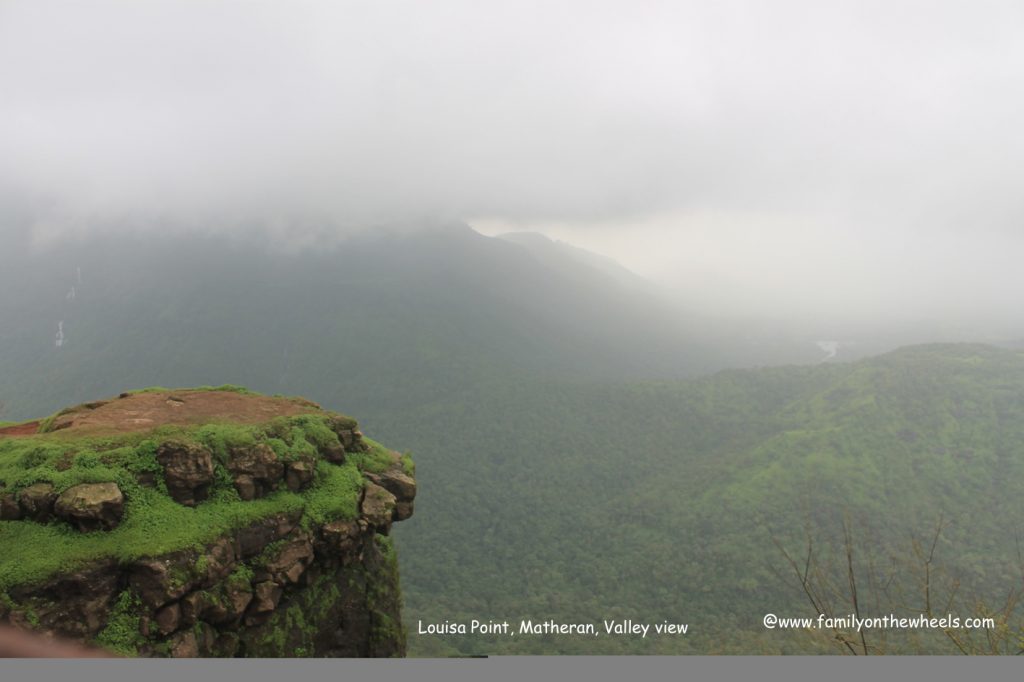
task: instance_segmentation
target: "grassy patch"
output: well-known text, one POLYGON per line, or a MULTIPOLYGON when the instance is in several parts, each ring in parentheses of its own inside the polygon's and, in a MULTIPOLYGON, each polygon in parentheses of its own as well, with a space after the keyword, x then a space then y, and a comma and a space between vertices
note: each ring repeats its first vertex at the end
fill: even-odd
POLYGON ((407 452, 400 457, 400 462, 403 472, 410 477, 415 477, 415 464, 410 454, 407 452))
POLYGON ((397 555, 391 537, 376 535, 374 540, 381 557, 379 570, 367 575, 367 604, 371 617, 371 638, 375 642, 386 646, 392 642, 398 643, 401 650, 405 649, 406 634, 402 623, 392 617, 400 609, 401 595, 397 555))
POLYGON ((362 470, 377 473, 383 472, 392 466, 395 460, 391 450, 371 439, 364 437, 363 440, 370 448, 368 452, 363 452, 349 453, 348 460, 354 462, 362 470))
POLYGON ((320 633, 321 624, 327 619, 341 597, 341 593, 338 587, 338 574, 329 573, 319 577, 309 586, 296 596, 294 602, 285 608, 277 610, 264 627, 265 631, 255 642, 251 655, 266 657, 309 657, 316 651, 316 638, 320 633))
POLYGON ((358 514, 357 508, 359 492, 363 486, 364 479, 355 466, 349 465, 339 467, 325 462, 318 462, 317 467, 317 486, 307 494, 303 523, 306 527, 317 526, 338 519, 354 519, 358 514))
POLYGON ((191 427, 161 427, 150 432, 121 434, 117 436, 72 438, 60 431, 31 437, 0 439, 0 482, 6 491, 16 492, 36 482, 51 482, 58 493, 78 483, 114 481, 125 495, 125 514, 120 526, 109 532, 80 533, 58 520, 45 525, 25 520, 0 522, 0 546, 10 551, 0 552, 0 593, 14 585, 39 582, 56 573, 75 570, 102 558, 125 562, 186 549, 199 549, 222 535, 275 514, 303 511, 302 525, 308 528, 337 519, 354 519, 358 514, 358 498, 364 482, 359 468, 375 471, 391 464, 390 451, 373 442, 369 453, 358 453, 342 466, 318 460, 313 485, 299 494, 283 489, 251 502, 240 501, 225 465, 232 449, 267 442, 284 460, 300 457, 318 457, 318 449, 339 442, 327 424, 338 416, 326 412, 278 419, 263 425, 220 423, 191 427), (214 453, 216 475, 210 498, 192 509, 178 504, 167 495, 160 465, 154 456, 161 442, 173 439, 187 440, 205 445, 214 453), (140 486, 139 474, 155 473, 156 487, 140 486))
POLYGON ((96 638, 96 644, 112 652, 125 656, 137 656, 139 646, 145 641, 140 632, 140 619, 143 608, 140 600, 130 589, 126 589, 119 595, 109 616, 107 625, 96 638))

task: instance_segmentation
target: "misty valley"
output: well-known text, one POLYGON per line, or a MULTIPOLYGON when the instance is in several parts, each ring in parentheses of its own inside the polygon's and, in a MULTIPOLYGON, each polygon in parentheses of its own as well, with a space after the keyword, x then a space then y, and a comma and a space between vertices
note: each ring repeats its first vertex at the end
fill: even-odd
MULTIPOLYGON (((686 309, 608 260, 542 237, 490 237, 454 223, 428 229, 383 230, 286 250, 231 236, 107 235, 41 245, 13 236, 0 254, 0 426, 14 429, 67 407, 139 388, 236 385, 267 395, 299 396, 358 419, 361 431, 416 460, 416 512, 392 530, 380 556, 397 555, 409 656, 548 654, 1019 653, 1021 637, 1019 519, 1024 518, 1024 360, 1018 339, 985 333, 985 344, 936 328, 824 326, 709 316, 686 309), (989 630, 912 629, 766 628, 765 614, 833 623, 857 609, 858 617, 992 617, 989 630), (591 625, 571 631, 519 629, 520 622, 591 625)), ((387 486, 370 453, 359 457, 368 480, 387 486)), ((19 484, 26 487, 34 469, 19 458, 19 484)))
MULTIPOLYGON (((778 668, 786 679, 862 679, 886 667, 895 679, 1019 679, 1024 643, 1024 248, 1024 4, 1018 0, 712 0, 362 1, 0 0, 0 661, 0 678, 60 678, 60 658, 217 659, 190 663, 219 679, 461 679, 758 679, 778 668)), ((133 659, 95 666, 107 682, 121 674, 180 680, 180 665, 133 659)))

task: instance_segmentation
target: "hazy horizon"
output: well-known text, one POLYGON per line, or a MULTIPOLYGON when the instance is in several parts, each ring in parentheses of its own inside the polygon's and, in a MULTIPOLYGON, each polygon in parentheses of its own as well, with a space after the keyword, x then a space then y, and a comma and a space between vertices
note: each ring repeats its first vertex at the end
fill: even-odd
POLYGON ((1020 333, 1015 295, 1024 283, 1016 258, 1024 244, 1024 208, 1013 172, 1024 159, 1024 96, 1016 86, 1024 75, 1024 9, 1014 3, 837 2, 727 3, 530 2, 497 7, 468 2, 310 3, 68 3, 12 1, 0 4, 0 215, 4 234, 27 230, 39 244, 118 231, 239 232, 287 246, 380 226, 465 222, 484 233, 533 230, 614 258, 701 312, 738 316, 849 321, 935 320, 992 334, 1020 333))

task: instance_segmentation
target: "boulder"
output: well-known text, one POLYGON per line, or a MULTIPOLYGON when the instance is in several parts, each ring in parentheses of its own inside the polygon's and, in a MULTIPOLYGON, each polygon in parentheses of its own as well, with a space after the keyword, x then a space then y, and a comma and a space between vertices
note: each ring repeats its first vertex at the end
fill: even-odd
POLYGON ((397 467, 393 467, 382 473, 375 473, 367 472, 362 474, 375 483, 381 486, 399 502, 411 502, 416 499, 416 479, 397 467))
POLYGON ((218 635, 210 652, 210 656, 221 658, 230 658, 235 657, 238 651, 240 638, 236 632, 223 632, 218 635))
POLYGON ((21 518, 22 512, 14 493, 4 493, 0 487, 0 521, 17 520, 21 518))
POLYGON ((204 591, 195 591, 187 594, 180 599, 180 606, 181 626, 186 628, 192 626, 202 617, 208 603, 209 595, 204 591))
POLYGON ((182 597, 196 586, 191 571, 195 558, 193 554, 185 552, 179 552, 159 558, 142 559, 133 563, 129 570, 129 584, 146 606, 154 610, 182 597))
POLYGON ((313 547, 308 537, 303 533, 297 537, 285 543, 276 553, 273 557, 266 562, 257 576, 264 575, 280 585, 293 584, 297 583, 314 558, 313 547))
POLYGON ((201 657, 207 657, 211 656, 217 640, 217 630, 212 626, 205 623, 198 623, 193 630, 197 640, 198 654, 201 657))
POLYGON ((130 566, 129 583, 145 604, 153 610, 180 599, 194 589, 210 587, 230 574, 236 566, 236 551, 234 539, 221 538, 210 545, 198 555, 193 551, 178 552, 158 558, 148 558, 137 561, 130 566))
POLYGON ((219 625, 229 624, 240 619, 253 599, 253 592, 249 583, 237 582, 228 582, 211 591, 199 591, 191 593, 182 598, 181 605, 182 627, 190 627, 200 620, 219 625))
POLYGON ((34 484, 22 490, 18 497, 19 503, 23 516, 41 523, 45 523, 50 519, 57 496, 51 483, 42 482, 34 484))
POLYGON ((344 447, 340 442, 336 444, 333 443, 326 446, 322 446, 318 450, 323 459, 334 464, 344 464, 346 460, 346 452, 344 447))
POLYGON ((260 553, 270 543, 285 537, 294 529, 302 515, 302 511, 298 510, 288 514, 280 514, 256 522, 237 531, 235 537, 237 542, 238 558, 242 560, 248 559, 260 553))
POLYGON ((326 524, 321 528, 322 542, 317 546, 323 551, 330 555, 343 556, 356 547, 360 537, 360 529, 357 523, 353 521, 344 521, 338 520, 326 524))
POLYGON ((396 505, 396 497, 385 488, 367 480, 364 490, 363 498, 360 506, 362 518, 371 526, 376 528, 380 532, 385 535, 389 532, 396 505))
POLYGON ((393 467, 381 473, 364 472, 364 476, 373 483, 382 487, 394 495, 396 499, 396 503, 393 517, 394 521, 401 521, 413 516, 413 504, 416 494, 416 482, 399 467, 393 467))
POLYGON ((305 459, 288 462, 285 476, 286 486, 293 492, 300 492, 309 486, 313 481, 315 470, 315 463, 311 460, 305 459))
POLYGON ((413 501, 416 495, 417 489, 415 480, 399 468, 391 468, 380 474, 379 473, 380 485, 396 496, 397 501, 413 501))
POLYGON ((245 620, 248 625, 258 624, 266 621, 276 608, 283 591, 280 585, 272 581, 264 581, 254 584, 254 594, 248 609, 245 620))
POLYGON ((124 497, 117 484, 111 482, 80 484, 67 489, 57 498, 54 509, 57 516, 65 520, 81 531, 110 530, 116 527, 122 519, 124 508, 124 497))
POLYGON ((414 513, 414 502, 406 502, 400 501, 397 502, 393 516, 393 521, 402 521, 411 517, 414 513))
POLYGON ((237 449, 232 452, 227 466, 234 476, 235 486, 243 500, 249 500, 264 496, 276 488, 284 473, 285 467, 271 447, 263 442, 250 447, 237 449))
POLYGON ((154 620, 160 634, 165 635, 169 634, 177 630, 181 621, 181 606, 177 603, 173 603, 162 608, 155 614, 154 620))
POLYGON ((238 474, 234 480, 234 485, 238 493, 241 500, 246 501, 251 501, 257 497, 257 489, 256 484, 253 478, 246 474, 238 474))
POLYGON ((164 468, 165 479, 169 493, 174 500, 186 506, 194 506, 207 498, 214 479, 214 470, 211 452, 199 445, 176 441, 169 441, 160 445, 156 453, 157 459, 164 468))
POLYGON ((197 584, 207 587, 213 585, 226 577, 235 569, 237 556, 235 541, 229 538, 221 538, 206 548, 196 561, 193 571, 197 584))
POLYGON ((363 435, 358 429, 358 423, 352 418, 340 415, 335 415, 329 420, 328 424, 331 429, 338 437, 345 451, 350 452, 360 452, 369 450, 369 446, 362 440, 363 435))
POLYGON ((230 583, 223 585, 217 593, 214 599, 210 600, 203 612, 203 619, 218 625, 230 623, 240 619, 253 599, 253 592, 250 584, 230 583))
POLYGON ((178 634, 169 641, 170 647, 170 655, 174 658, 194 658, 199 656, 199 643, 194 632, 190 630, 178 634))

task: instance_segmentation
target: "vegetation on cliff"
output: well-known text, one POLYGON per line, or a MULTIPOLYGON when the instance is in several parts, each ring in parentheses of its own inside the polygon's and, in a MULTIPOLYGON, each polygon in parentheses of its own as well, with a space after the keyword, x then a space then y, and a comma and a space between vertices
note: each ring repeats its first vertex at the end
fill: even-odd
MULTIPOLYGON (((192 624, 201 623, 200 611, 219 613, 217 604, 234 599, 237 613, 215 616, 210 627, 230 621, 261 628, 261 619, 277 618, 275 607, 291 584, 298 584, 319 551, 327 558, 321 577, 309 579, 294 599, 310 599, 304 591, 346 571, 367 569, 343 558, 348 550, 362 546, 412 513, 411 461, 362 436, 355 421, 301 399, 263 397, 235 386, 186 390, 148 389, 63 410, 47 419, 0 429, 0 544, 0 616, 39 628, 38 608, 54 610, 43 594, 63 578, 107 566, 124 573, 129 584, 155 559, 185 564, 149 598, 137 588, 111 589, 108 602, 88 607, 103 614, 93 633, 97 642, 122 653, 216 654, 239 647, 199 646, 203 638, 154 647, 144 636, 146 618, 166 621, 151 631, 162 636, 180 631, 181 609, 193 608, 192 624), (250 549, 252 530, 270 520, 279 527, 250 549), (206 573, 210 562, 231 566, 213 579, 206 573), (213 550, 228 538, 227 561, 213 550), (95 495, 96 491, 117 494, 116 505, 95 495), (82 525, 91 516, 103 516, 104 524, 82 525), (254 613, 259 598, 274 602, 254 613), (184 586, 188 586, 193 602, 186 608, 184 586), (241 584, 233 589, 230 581, 241 576, 241 584)), ((53 614, 43 628, 59 632, 67 627, 53 614)), ((370 575, 362 584, 364 603, 376 578, 370 575)), ((393 618, 397 618, 398 594, 389 603, 393 618)), ((392 651, 401 652, 405 641, 396 636, 392 651)), ((307 646, 310 656, 324 650, 307 646)), ((397 580, 389 571, 380 580, 397 580)), ((305 621, 315 628, 313 613, 305 621)), ((332 606, 319 598, 322 610, 332 606)))
MULTIPOLYGON (((603 286, 585 286, 582 271, 561 261, 544 268, 523 249, 468 233, 365 240, 293 257, 246 244, 197 239, 152 245, 114 240, 71 244, 40 255, 0 251, 0 310, 2 419, 20 419, 132 385, 237 382, 268 393, 298 393, 359 415, 363 427, 392 447, 416 452, 422 489, 417 515, 394 530, 401 557, 406 624, 442 619, 539 617, 599 621, 604 617, 691 620, 691 634, 678 639, 410 637, 410 653, 770 653, 832 650, 801 635, 765 631, 758 618, 767 610, 805 612, 806 602, 771 537, 796 554, 811 520, 820 546, 842 547, 842 515, 879 530, 869 534, 881 552, 901 557, 942 518, 948 523, 936 556, 963 582, 961 594, 981 596, 1017 583, 1015 530, 1023 513, 1024 365, 1020 353, 976 345, 919 346, 855 363, 731 370, 684 382, 672 378, 728 365, 765 365, 822 358, 812 339, 832 336, 777 339, 739 324, 702 347, 694 333, 707 331, 706 321, 692 320, 682 334, 666 334, 664 314, 603 286), (84 279, 72 304, 63 298, 79 265, 84 279), (53 347, 56 321, 63 320, 68 343, 53 347)), ((851 328, 858 343, 839 352, 863 355, 934 335, 908 319, 905 335, 851 328)))

